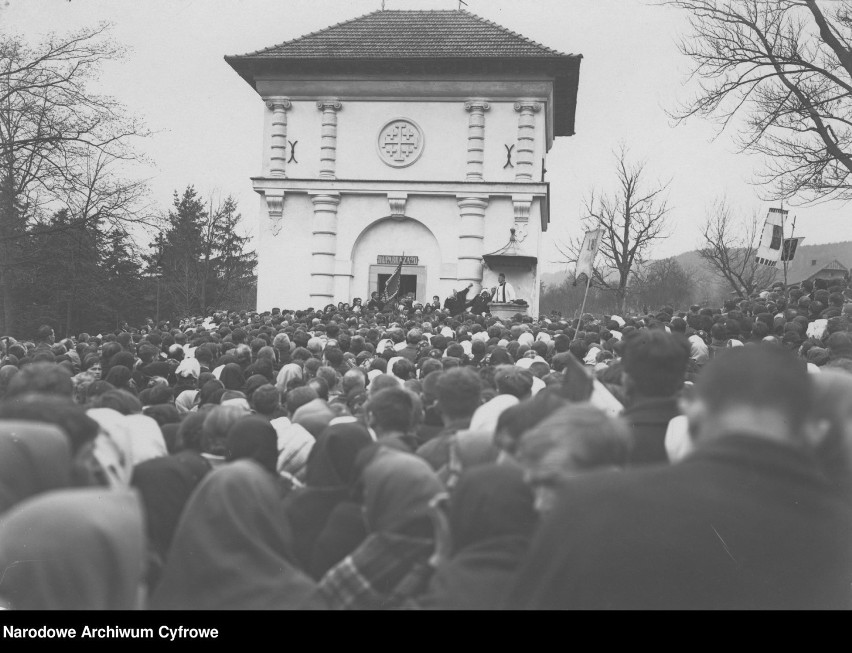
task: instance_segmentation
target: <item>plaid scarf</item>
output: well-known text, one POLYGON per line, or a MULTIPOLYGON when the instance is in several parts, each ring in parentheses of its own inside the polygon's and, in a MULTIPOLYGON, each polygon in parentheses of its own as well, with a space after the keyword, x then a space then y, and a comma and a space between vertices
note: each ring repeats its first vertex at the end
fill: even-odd
POLYGON ((331 609, 364 610, 383 610, 401 607, 409 598, 417 596, 425 590, 433 570, 428 561, 434 550, 434 540, 418 538, 392 533, 377 533, 369 536, 357 550, 329 571, 320 581, 319 591, 331 609))

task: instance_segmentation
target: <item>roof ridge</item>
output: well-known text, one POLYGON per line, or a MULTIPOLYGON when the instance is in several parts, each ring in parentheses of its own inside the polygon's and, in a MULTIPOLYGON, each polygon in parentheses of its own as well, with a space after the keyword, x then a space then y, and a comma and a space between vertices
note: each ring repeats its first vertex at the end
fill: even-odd
POLYGON ((393 10, 378 9, 373 11, 348 19, 302 35, 261 49, 245 53, 245 54, 235 56, 249 56, 259 54, 286 45, 291 44, 304 39, 343 25, 359 20, 378 13, 386 13, 393 10))

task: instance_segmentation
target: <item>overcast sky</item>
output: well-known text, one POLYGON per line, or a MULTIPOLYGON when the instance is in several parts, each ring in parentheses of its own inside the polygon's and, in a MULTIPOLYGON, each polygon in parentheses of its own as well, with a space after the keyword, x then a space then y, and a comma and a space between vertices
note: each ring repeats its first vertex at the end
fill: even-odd
MULTIPOLYGON (((381 8, 381 0, 0 0, 0 29, 15 30, 35 40, 50 30, 65 31, 107 20, 114 23, 113 37, 130 49, 123 61, 106 66, 98 90, 115 96, 157 133, 140 145, 153 164, 148 171, 156 205, 167 210, 173 192, 193 183, 204 196, 213 191, 236 195, 249 233, 256 233, 259 202, 248 178, 260 172, 262 100, 224 61, 222 56, 257 50, 381 8)), ((582 54, 575 136, 557 138, 546 162, 552 192, 550 238, 578 232, 583 199, 591 189, 611 186, 614 150, 623 142, 636 159, 646 159, 649 177, 671 182, 671 236, 654 247, 654 257, 674 255, 697 246, 698 228, 708 207, 723 194, 745 215, 757 210, 763 216, 771 204, 761 201, 761 189, 750 184, 760 159, 738 153, 731 134, 716 135, 715 125, 699 119, 675 128, 665 112, 687 96, 689 62, 679 54, 676 44, 685 27, 682 13, 641 0, 468 0, 468 10, 562 52, 582 54)), ((848 207, 836 203, 790 209, 797 217, 796 235, 806 236, 805 245, 852 239, 848 207)), ((386 0, 387 9, 456 9, 457 0, 386 0)), ((549 270, 559 269, 553 250, 543 260, 549 270)))

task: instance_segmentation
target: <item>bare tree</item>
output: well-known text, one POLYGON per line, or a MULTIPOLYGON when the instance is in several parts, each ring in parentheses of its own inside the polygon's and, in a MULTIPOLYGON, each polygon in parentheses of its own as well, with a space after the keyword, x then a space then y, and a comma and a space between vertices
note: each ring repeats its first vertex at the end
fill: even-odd
MULTIPOLYGON (((595 267, 594 279, 597 285, 615 292, 620 311, 624 309, 631 274, 645 262, 650 247, 657 240, 665 237, 669 210, 666 195, 669 184, 647 183, 644 162, 630 162, 627 149, 623 146, 615 152, 616 164, 616 182, 614 190, 598 194, 594 189, 584 204, 583 228, 587 230, 602 229, 599 250, 599 259, 603 264, 595 267)), ((582 237, 574 237, 565 246, 556 242, 556 248, 568 262, 576 261, 582 244, 582 237)))
POLYGON ((759 264, 756 259, 759 231, 763 226, 757 214, 753 214, 749 220, 736 217, 726 201, 720 200, 714 206, 709 213, 702 228, 702 235, 698 250, 700 257, 717 276, 724 280, 739 297, 745 299, 756 290, 768 286, 774 279, 777 270, 759 264))
POLYGON ((692 268, 682 266, 675 257, 651 261, 645 269, 635 275, 631 288, 631 294, 632 304, 643 309, 654 310, 666 305, 670 305, 675 308, 683 308, 690 304, 695 293, 695 276, 692 268))
POLYGON ((815 0, 672 0, 662 2, 687 11, 692 32, 681 41, 680 50, 694 61, 692 78, 698 80, 698 93, 672 115, 679 121, 697 115, 717 119, 723 130, 730 125, 737 130, 742 149, 765 154, 765 167, 758 175, 758 181, 768 185, 772 198, 786 198, 797 194, 807 200, 837 198, 847 200, 852 198, 850 178, 852 171, 852 0, 819 3, 815 0))
POLYGON ((102 62, 121 56, 121 49, 106 37, 109 25, 102 24, 67 35, 50 35, 39 45, 31 46, 18 36, 0 33, 0 292, 3 310, 0 331, 7 333, 14 331, 16 274, 23 254, 22 243, 36 224, 41 231, 100 227, 104 223, 123 229, 130 222, 147 223, 146 213, 136 204, 145 194, 145 184, 123 180, 122 165, 140 159, 131 148, 131 138, 145 134, 140 124, 127 116, 124 107, 111 98, 95 94, 88 83, 97 76, 102 62), (67 222, 45 226, 44 216, 65 208, 70 216, 67 222))

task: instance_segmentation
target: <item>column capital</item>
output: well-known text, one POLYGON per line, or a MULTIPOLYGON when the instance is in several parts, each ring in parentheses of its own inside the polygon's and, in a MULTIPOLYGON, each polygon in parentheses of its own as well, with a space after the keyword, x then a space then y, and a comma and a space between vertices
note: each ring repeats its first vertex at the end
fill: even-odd
POLYGON ((514 103, 514 110, 517 112, 530 111, 536 113, 540 111, 542 107, 540 103, 533 101, 525 100, 521 100, 514 103))
POLYGON ((317 109, 321 111, 325 111, 330 110, 338 111, 342 109, 342 103, 337 99, 326 99, 317 101, 317 109))
POLYGON ((486 111, 490 109, 490 105, 488 102, 481 100, 469 100, 464 103, 464 107, 466 111, 470 112, 476 110, 482 111, 486 111))
POLYGON ((336 205, 340 203, 340 194, 335 192, 311 192, 309 195, 313 204, 315 205, 324 204, 332 204, 336 205))
POLYGON ((276 109, 285 111, 291 108, 291 103, 288 98, 280 97, 268 97, 264 99, 266 105, 268 109, 276 110, 276 109))
POLYGON ((489 195, 470 195, 466 194, 464 195, 457 195, 457 203, 460 208, 479 208, 484 209, 488 206, 489 200, 489 195))

